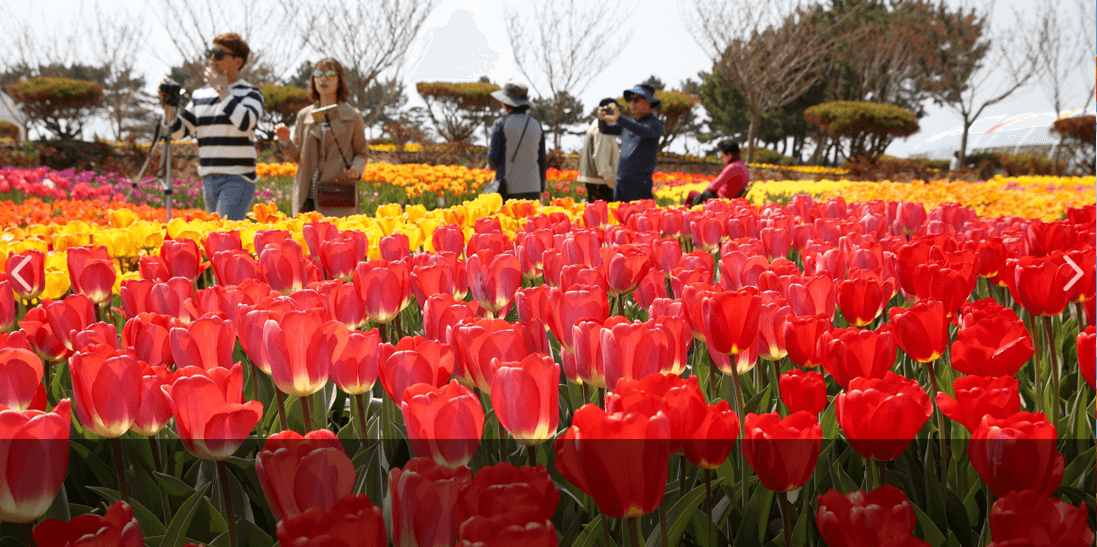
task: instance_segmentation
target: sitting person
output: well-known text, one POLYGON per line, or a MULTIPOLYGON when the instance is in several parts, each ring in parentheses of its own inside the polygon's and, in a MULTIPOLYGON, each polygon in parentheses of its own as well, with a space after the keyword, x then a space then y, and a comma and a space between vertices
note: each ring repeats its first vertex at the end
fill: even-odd
POLYGON ((710 199, 731 199, 745 197, 750 185, 750 171, 740 157, 740 151, 738 143, 730 139, 721 141, 718 145, 725 166, 719 175, 712 181, 702 193, 691 192, 686 201, 688 205, 693 206, 698 205, 710 199))

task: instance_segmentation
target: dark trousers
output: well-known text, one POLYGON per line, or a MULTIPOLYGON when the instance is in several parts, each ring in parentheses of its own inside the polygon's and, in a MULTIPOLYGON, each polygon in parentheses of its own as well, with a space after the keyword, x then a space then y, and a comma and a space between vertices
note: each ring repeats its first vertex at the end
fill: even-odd
POLYGON ((636 201, 646 199, 653 199, 652 189, 653 185, 652 178, 648 177, 644 179, 634 179, 628 180, 618 179, 616 186, 613 191, 613 195, 614 201, 625 202, 636 201))
POLYGON ((587 191, 587 202, 590 203, 597 201, 613 202, 613 189, 604 184, 584 183, 587 191))

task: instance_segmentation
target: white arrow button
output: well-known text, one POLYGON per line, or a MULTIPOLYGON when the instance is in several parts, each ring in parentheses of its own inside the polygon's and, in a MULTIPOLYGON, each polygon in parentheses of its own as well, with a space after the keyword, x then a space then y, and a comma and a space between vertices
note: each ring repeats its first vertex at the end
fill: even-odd
POLYGON ((1084 271, 1068 256, 1064 256, 1064 258, 1067 263, 1076 273, 1076 275, 1066 285, 1063 290, 1065 291, 1069 291, 1071 287, 1077 283, 1084 275, 1084 271))
POLYGON ((31 261, 32 256, 28 254, 24 257, 22 261, 12 269, 9 273, 23 288, 23 292, 30 292, 32 288, 19 274, 19 271, 31 261))

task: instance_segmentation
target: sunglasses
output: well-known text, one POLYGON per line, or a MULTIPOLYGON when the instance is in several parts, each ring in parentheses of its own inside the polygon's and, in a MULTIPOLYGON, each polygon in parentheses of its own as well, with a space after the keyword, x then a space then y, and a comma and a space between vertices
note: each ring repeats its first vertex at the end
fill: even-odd
POLYGON ((231 53, 223 49, 206 49, 205 54, 206 58, 213 58, 217 60, 221 60, 227 55, 232 56, 236 56, 231 53))
POLYGON ((327 79, 332 80, 337 79, 338 73, 334 70, 327 70, 326 72, 319 69, 317 69, 312 72, 312 76, 315 78, 327 77, 327 79))

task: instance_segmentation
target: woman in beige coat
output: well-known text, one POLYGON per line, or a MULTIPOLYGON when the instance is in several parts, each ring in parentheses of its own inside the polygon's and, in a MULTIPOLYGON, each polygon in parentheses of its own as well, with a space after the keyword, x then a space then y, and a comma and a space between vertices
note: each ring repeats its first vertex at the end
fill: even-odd
POLYGON ((317 185, 331 184, 338 178, 359 180, 365 166, 367 147, 363 120, 358 110, 346 104, 347 90, 344 70, 340 63, 329 57, 316 62, 310 82, 310 96, 315 103, 302 109, 298 114, 292 140, 289 129, 282 124, 276 126, 275 133, 290 159, 299 163, 293 189, 293 214, 315 210, 326 216, 346 216, 359 213, 359 199, 356 185, 353 207, 322 206, 317 199, 317 185), (313 112, 327 107, 335 107, 314 117, 313 112))

